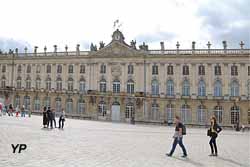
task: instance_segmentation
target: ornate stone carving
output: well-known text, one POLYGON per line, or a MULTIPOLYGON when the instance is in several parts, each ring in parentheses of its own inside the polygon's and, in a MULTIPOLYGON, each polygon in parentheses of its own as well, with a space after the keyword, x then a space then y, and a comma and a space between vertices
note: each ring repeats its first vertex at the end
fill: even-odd
POLYGON ((117 77, 121 75, 122 74, 121 67, 120 65, 112 65, 111 70, 111 72, 112 76, 117 77))

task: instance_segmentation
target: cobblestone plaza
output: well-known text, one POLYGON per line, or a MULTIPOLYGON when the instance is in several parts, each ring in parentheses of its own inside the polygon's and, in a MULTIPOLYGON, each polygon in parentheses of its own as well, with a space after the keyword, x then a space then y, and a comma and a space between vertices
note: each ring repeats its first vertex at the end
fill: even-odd
POLYGON ((21 118, 4 116, 0 118, 0 167, 11 167, 20 166, 24 167, 51 166, 65 166, 70 167, 74 166, 89 167, 145 167, 178 166, 193 167, 211 167, 215 166, 220 167, 232 167, 241 166, 245 167, 250 166, 250 132, 238 132, 223 129, 217 140, 219 157, 209 157, 210 149, 208 144, 209 140, 206 134, 206 129, 202 128, 187 128, 187 134, 184 139, 184 144, 186 145, 188 153, 188 158, 181 158, 181 149, 177 148, 174 156, 170 158, 164 155, 170 150, 172 143, 173 127, 141 125, 134 125, 118 123, 103 122, 67 119, 65 123, 66 125, 64 130, 54 129, 50 130, 42 128, 42 117, 36 116, 21 118), (12 154, 13 150, 11 144, 26 144, 28 148, 20 153, 12 154))

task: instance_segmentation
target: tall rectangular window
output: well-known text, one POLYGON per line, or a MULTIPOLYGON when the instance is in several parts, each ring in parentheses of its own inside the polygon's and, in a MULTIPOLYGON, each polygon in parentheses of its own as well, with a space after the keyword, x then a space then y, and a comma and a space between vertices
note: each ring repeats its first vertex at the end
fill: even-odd
POLYGON ((221 66, 220 65, 216 65, 214 68, 215 75, 221 75, 221 66))
POLYGON ((157 65, 153 65, 152 68, 152 75, 158 75, 158 66, 157 65))
POLYGON ((183 67, 183 75, 189 75, 189 66, 185 65, 183 67))
POLYGON ((74 68, 73 65, 69 65, 68 72, 68 73, 72 74, 74 72, 74 68))
POLYGON ((81 74, 85 73, 85 65, 80 65, 80 72, 81 74))
POLYGON ((205 75, 205 66, 204 65, 200 65, 198 69, 199 76, 200 75, 205 75))
POLYGON ((233 76, 237 76, 238 74, 238 69, 236 65, 232 65, 234 66, 231 66, 231 75, 233 76))
POLYGON ((102 64, 101 66, 100 73, 105 74, 106 72, 106 65, 102 64))
POLYGON ((128 65, 128 74, 133 74, 134 73, 133 70, 133 65, 128 65))
POLYGON ((170 64, 167 68, 167 74, 169 75, 173 75, 174 74, 173 71, 173 66, 171 65, 170 64))

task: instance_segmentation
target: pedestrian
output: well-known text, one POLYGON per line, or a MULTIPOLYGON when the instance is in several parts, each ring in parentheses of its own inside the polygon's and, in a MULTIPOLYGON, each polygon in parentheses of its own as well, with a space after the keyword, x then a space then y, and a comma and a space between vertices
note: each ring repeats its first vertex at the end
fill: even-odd
POLYGON ((50 108, 50 107, 49 105, 47 112, 47 118, 48 116, 47 125, 48 129, 49 127, 49 125, 51 129, 53 129, 52 118, 52 112, 50 108))
POLYGON ((175 128, 175 132, 173 137, 174 139, 171 151, 170 152, 170 153, 165 154, 170 157, 172 156, 174 152, 177 145, 178 143, 179 145, 182 149, 183 153, 182 158, 187 157, 187 152, 183 143, 183 135, 187 134, 185 133, 186 129, 185 126, 181 123, 180 118, 181 117, 177 116, 175 118, 176 127, 175 128))
POLYGON ((52 109, 52 121, 54 122, 54 126, 56 129, 56 121, 55 117, 56 117, 55 113, 55 109, 52 109))
POLYGON ((13 116, 13 108, 11 103, 9 106, 9 111, 8 112, 9 116, 13 116))
POLYGON ((32 111, 31 113, 31 109, 29 109, 28 112, 28 116, 31 117, 32 111))
POLYGON ((219 132, 221 132, 222 128, 217 124, 216 117, 214 116, 212 116, 210 120, 211 121, 211 125, 209 130, 208 128, 207 134, 210 138, 209 144, 211 149, 211 154, 208 156, 217 156, 218 154, 216 142, 216 138, 217 138, 219 132))
POLYGON ((3 115, 7 115, 6 114, 8 115, 8 111, 7 106, 4 106, 3 109, 3 115))
POLYGON ((19 111, 19 106, 17 104, 15 111, 16 109, 16 117, 18 117, 19 111))
POLYGON ((0 103, 0 116, 2 116, 2 113, 3 107, 2 103, 0 103))
POLYGON ((62 128, 63 130, 65 119, 65 112, 63 108, 60 113, 59 120, 59 129, 62 128))
POLYGON ((243 123, 241 127, 242 131, 243 133, 245 130, 245 125, 243 123))
POLYGON ((21 108, 21 117, 25 117, 25 107, 24 104, 21 108))
POLYGON ((47 123, 48 121, 46 109, 47 109, 46 106, 44 106, 43 111, 43 127, 46 128, 47 127, 47 123))

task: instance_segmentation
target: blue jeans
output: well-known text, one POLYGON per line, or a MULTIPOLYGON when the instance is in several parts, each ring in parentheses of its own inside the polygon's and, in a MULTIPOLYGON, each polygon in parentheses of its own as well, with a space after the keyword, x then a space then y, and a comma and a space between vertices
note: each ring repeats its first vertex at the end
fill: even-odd
POLYGON ((216 141, 216 137, 212 136, 214 137, 211 137, 209 144, 210 144, 211 152, 213 155, 215 150, 215 154, 217 154, 217 148, 216 141))
POLYGON ((187 154, 184 144, 183 146, 182 137, 178 139, 180 140, 178 140, 177 136, 175 139, 174 137, 174 140, 171 151, 170 150, 170 154, 171 156, 174 152, 177 145, 178 143, 179 145, 182 149, 184 155, 188 155, 187 154))
POLYGON ((25 117, 25 112, 21 112, 21 117, 25 117))

